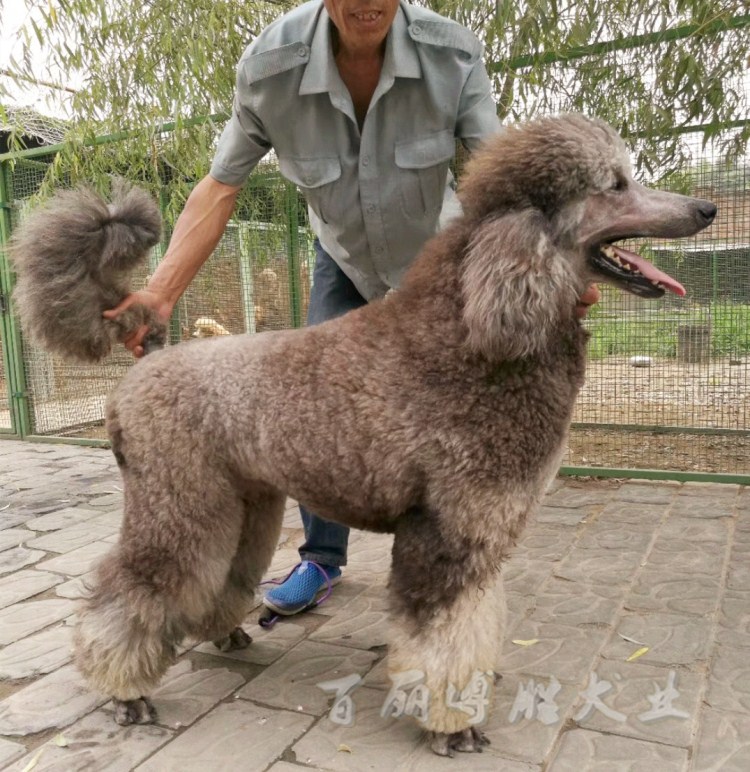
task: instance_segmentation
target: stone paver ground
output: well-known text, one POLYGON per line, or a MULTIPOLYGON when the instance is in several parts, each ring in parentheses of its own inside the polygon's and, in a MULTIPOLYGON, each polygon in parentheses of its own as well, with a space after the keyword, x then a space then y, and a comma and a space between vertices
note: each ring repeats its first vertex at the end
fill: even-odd
MULTIPOLYGON (((354 771, 409 770, 606 771, 749 770, 750 761, 750 490, 736 486, 557 479, 505 568, 509 615, 503 673, 485 729, 492 742, 487 751, 444 760, 431 754, 411 719, 380 716, 391 685, 385 672, 386 592, 391 540, 386 536, 353 532, 345 579, 320 608, 264 631, 257 624, 258 606, 247 617, 245 627, 255 640, 247 650, 223 654, 209 643, 190 643, 153 698, 160 716, 156 725, 122 728, 114 723, 107 699, 90 691, 71 664, 70 637, 78 597, 95 562, 117 539, 122 499, 117 469, 109 452, 90 448, 0 441, 0 770, 61 770, 245 771, 298 772, 305 769, 354 771), (348 677, 357 684, 343 702, 318 685, 348 677)), ((282 576, 296 561, 301 532, 297 508, 290 502, 270 577, 282 576)))

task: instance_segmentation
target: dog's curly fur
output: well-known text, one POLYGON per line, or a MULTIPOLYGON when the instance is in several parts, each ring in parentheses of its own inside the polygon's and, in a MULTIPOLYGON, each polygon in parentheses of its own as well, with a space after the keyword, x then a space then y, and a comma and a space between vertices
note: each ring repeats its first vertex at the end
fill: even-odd
POLYGON ((116 320, 103 319, 102 312, 116 306, 130 292, 129 278, 134 269, 144 262, 149 250, 160 240, 161 220, 158 207, 145 191, 117 179, 113 185, 112 203, 107 204, 93 190, 79 189, 60 192, 24 220, 12 239, 10 254, 18 274, 14 297, 24 330, 31 340, 51 352, 82 361, 99 361, 109 354, 113 344, 145 324, 150 327, 149 344, 158 347, 164 342, 165 328, 147 309, 141 306, 131 307, 116 320))
MULTIPOLYGON (((120 541, 98 567, 94 590, 79 613, 75 637, 77 664, 93 685, 115 698, 120 722, 148 721, 153 713, 148 699, 185 635, 246 644, 236 631, 271 560, 280 529, 285 497, 290 495, 332 521, 395 534, 390 588, 393 628, 389 655, 391 672, 422 671, 431 699, 422 725, 433 732, 434 751, 479 750, 484 741, 470 714, 450 703, 449 693, 496 671, 504 622, 499 566, 559 465, 576 394, 583 380, 586 335, 574 312, 575 303, 591 280, 603 279, 644 294, 659 294, 651 282, 598 272, 591 259, 602 243, 631 235, 685 236, 706 227, 716 210, 709 202, 647 190, 632 180, 625 146, 604 123, 571 114, 504 131, 475 154, 459 191, 465 214, 424 247, 399 291, 335 320, 307 329, 192 341, 149 355, 130 372, 109 399, 106 425, 124 480, 125 510, 120 541)), ((56 254, 79 238, 66 220, 50 219, 40 249, 56 254)), ((48 281, 31 260, 19 265, 23 282, 48 281)), ((83 197, 77 223, 102 210, 90 197, 83 197)), ((78 333, 77 351, 87 351, 92 328, 87 319, 78 333)), ((30 303, 21 314, 34 330, 39 305, 30 303)), ((62 310, 57 316, 73 338, 76 326, 62 310)), ((103 238, 109 263, 120 261, 103 238)))

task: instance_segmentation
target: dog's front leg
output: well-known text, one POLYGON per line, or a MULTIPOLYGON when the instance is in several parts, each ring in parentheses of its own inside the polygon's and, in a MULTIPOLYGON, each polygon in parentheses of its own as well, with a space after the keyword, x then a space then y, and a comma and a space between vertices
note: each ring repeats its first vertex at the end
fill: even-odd
POLYGON ((402 516, 396 528, 390 589, 392 606, 392 628, 389 652, 389 674, 393 684, 383 708, 383 715, 411 715, 429 732, 432 750, 440 755, 452 756, 454 751, 480 752, 489 742, 480 729, 488 715, 492 699, 496 667, 502 644, 505 608, 498 562, 480 541, 469 539, 455 541, 446 534, 439 513, 421 509, 411 511, 402 516))
POLYGON ((155 722, 157 718, 157 712, 151 700, 147 697, 142 696, 141 698, 130 700, 121 700, 113 698, 113 704, 115 711, 115 722, 123 726, 133 724, 147 724, 155 722))
POLYGON ((222 652, 227 652, 246 649, 252 642, 252 638, 244 631, 242 627, 235 627, 228 635, 213 641, 214 645, 222 652))

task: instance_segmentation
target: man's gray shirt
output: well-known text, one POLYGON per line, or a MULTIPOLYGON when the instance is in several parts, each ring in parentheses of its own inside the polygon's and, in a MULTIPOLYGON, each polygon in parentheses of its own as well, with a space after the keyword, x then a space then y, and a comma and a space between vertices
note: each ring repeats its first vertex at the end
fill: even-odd
POLYGON ((311 226, 325 249, 368 301, 399 285, 406 269, 425 243, 437 231, 441 216, 457 209, 449 168, 458 138, 470 149, 499 128, 490 82, 481 59, 482 46, 473 34, 459 24, 426 10, 401 3, 388 36, 382 73, 360 133, 351 98, 333 59, 330 20, 321 0, 312 0, 287 14, 265 29, 248 48, 238 64, 237 87, 232 115, 221 137, 210 173, 214 179, 232 186, 241 186, 261 158, 273 148, 282 174, 301 188, 308 203, 311 226))

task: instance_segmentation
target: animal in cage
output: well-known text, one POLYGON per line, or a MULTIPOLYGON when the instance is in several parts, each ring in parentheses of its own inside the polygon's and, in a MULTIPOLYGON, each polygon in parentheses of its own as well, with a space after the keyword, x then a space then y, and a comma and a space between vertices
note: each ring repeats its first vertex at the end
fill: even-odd
POLYGON ((264 268, 258 275, 255 281, 255 301, 254 314, 256 331, 260 332, 268 330, 281 329, 285 326, 282 313, 281 284, 277 272, 270 268, 264 268))
POLYGON ((227 329, 216 320, 210 317, 200 317, 194 320, 192 337, 203 338, 227 335, 231 334, 227 329))
MULTIPOLYGON (((350 526, 395 534, 389 589, 392 627, 388 657, 391 676, 418 671, 430 702, 419 718, 437 754, 481 750, 487 739, 470 714, 452 699, 478 680, 488 695, 498 670, 504 623, 501 564, 558 469, 576 396, 584 376, 587 335, 574 310, 589 282, 602 281, 648 299, 685 291, 676 281, 618 242, 631 237, 686 237, 710 225, 717 209, 709 201, 648 189, 633 179, 625 144, 607 124, 578 115, 565 115, 506 129, 476 151, 459 186, 464 213, 424 247, 397 292, 325 324, 297 330, 193 340, 149 355, 134 367, 108 399, 107 428, 124 483, 124 518, 119 541, 98 566, 91 593, 79 611, 75 632, 76 662, 91 684, 114 699, 119 723, 148 722, 154 717, 150 697, 186 636, 212 640, 225 649, 249 644, 240 626, 277 545, 287 495, 303 502, 321 516, 350 526)), ((59 269, 105 273, 123 262, 110 240, 108 213, 122 204, 101 205, 85 194, 66 200, 68 209, 80 208, 79 228, 91 212, 100 212, 102 262, 54 259, 47 265, 29 256, 36 248, 49 255, 73 249, 82 238, 65 219, 48 218, 44 239, 21 233, 15 251, 22 282, 55 282, 59 269)), ((89 352, 91 325, 85 322, 77 336, 67 319, 85 302, 101 310, 120 299, 81 292, 72 285, 52 316, 31 303, 20 311, 29 329, 62 353, 89 352), (48 329, 62 319, 70 338, 63 346, 48 329)), ((145 227, 133 220, 134 234, 145 227)))

